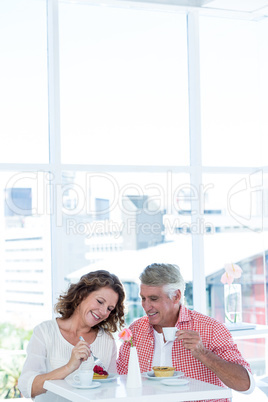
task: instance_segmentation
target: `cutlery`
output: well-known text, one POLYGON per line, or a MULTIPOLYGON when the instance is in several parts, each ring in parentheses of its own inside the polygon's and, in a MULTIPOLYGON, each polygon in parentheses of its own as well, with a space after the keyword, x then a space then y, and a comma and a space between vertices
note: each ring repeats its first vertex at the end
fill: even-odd
MULTIPOLYGON (((101 362, 101 360, 95 356, 90 347, 90 352, 93 358, 94 362, 94 364, 97 364, 97 362, 101 363, 100 365, 102 366, 105 371, 105 368, 101 362)), ((85 341, 83 337, 81 336, 78 338, 82 341, 85 341)))

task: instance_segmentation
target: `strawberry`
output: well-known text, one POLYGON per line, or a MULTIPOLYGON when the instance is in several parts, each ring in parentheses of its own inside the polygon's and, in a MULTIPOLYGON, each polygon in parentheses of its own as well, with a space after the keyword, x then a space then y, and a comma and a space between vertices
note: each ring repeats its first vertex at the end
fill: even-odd
POLYGON ((101 366, 95 365, 93 369, 94 372, 100 375, 108 375, 108 372, 104 370, 101 366))

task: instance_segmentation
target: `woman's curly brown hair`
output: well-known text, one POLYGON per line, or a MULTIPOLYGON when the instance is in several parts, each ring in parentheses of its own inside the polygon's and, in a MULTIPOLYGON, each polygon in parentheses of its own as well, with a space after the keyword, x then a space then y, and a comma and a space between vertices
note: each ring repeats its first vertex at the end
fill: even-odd
POLYGON ((66 293, 58 297, 58 302, 55 306, 55 311, 60 314, 62 319, 66 319, 70 317, 83 300, 91 293, 103 287, 108 287, 115 291, 118 295, 118 301, 115 308, 111 312, 107 319, 99 323, 98 326, 109 332, 115 332, 123 326, 124 322, 124 308, 125 292, 122 284, 116 275, 112 274, 105 270, 97 270, 84 275, 80 279, 78 283, 70 285, 66 293))

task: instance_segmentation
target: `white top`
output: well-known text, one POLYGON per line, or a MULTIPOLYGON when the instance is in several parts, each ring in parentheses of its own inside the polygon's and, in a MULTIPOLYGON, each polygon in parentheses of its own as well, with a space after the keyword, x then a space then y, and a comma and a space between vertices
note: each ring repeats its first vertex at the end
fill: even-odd
MULTIPOLYGON (((65 365, 69 361, 73 347, 62 335, 56 320, 45 321, 34 328, 32 336, 27 348, 27 356, 18 384, 20 390, 24 397, 30 398, 32 385, 34 379, 37 375, 46 373, 65 365)), ((115 341, 112 335, 100 329, 95 340, 91 345, 92 352, 100 359, 108 373, 116 373, 116 364, 117 350, 115 341)), ((48 401, 56 402, 61 401, 66 401, 66 399, 60 397, 56 398, 48 392, 45 394, 41 394, 35 398, 35 402, 48 401)), ((93 359, 89 358, 87 361, 82 363, 80 367, 84 369, 94 366, 93 359)), ((76 371, 68 376, 72 377, 76 371)))
POLYGON ((164 342, 163 334, 158 332, 154 330, 155 345, 154 350, 153 361, 152 365, 155 366, 169 366, 169 367, 173 365, 172 360, 172 351, 173 341, 170 341, 164 342))

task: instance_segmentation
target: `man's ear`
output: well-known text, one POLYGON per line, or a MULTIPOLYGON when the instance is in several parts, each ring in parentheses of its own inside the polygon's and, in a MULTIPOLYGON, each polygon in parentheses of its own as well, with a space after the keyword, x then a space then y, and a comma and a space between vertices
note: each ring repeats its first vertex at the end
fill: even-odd
POLYGON ((180 303, 181 297, 181 291, 178 289, 173 297, 173 299, 176 304, 179 303, 180 303))

